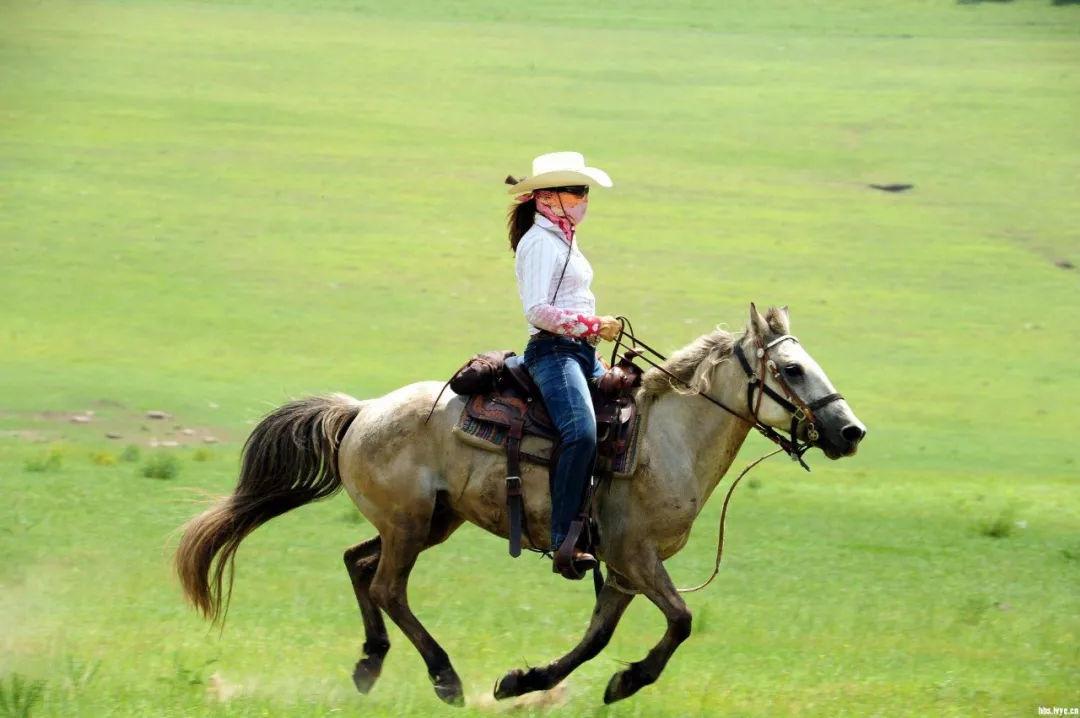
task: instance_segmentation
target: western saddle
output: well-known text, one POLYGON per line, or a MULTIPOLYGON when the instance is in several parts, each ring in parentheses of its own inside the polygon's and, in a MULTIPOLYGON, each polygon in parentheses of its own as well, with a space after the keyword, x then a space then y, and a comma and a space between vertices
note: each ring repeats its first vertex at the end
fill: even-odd
MULTIPOLYGON (((469 362, 455 375, 455 379, 471 368, 474 372, 478 361, 493 379, 488 385, 466 384, 461 392, 452 379, 448 386, 468 396, 456 432, 467 424, 467 433, 482 437, 486 444, 505 451, 507 464, 506 492, 509 523, 509 554, 515 558, 521 554, 521 534, 525 519, 521 464, 523 458, 534 463, 548 463, 550 472, 556 463, 559 440, 559 432, 549 417, 540 392, 524 364, 523 357, 504 351, 479 355, 469 362), (522 441, 528 435, 552 441, 553 449, 550 458, 522 452, 522 441)), ((562 547, 553 547, 556 571, 569 578, 580 579, 585 574, 575 566, 570 556, 576 544, 587 550, 597 541, 589 519, 594 487, 611 476, 616 465, 627 465, 627 456, 635 451, 638 423, 638 410, 633 398, 633 389, 641 385, 642 370, 632 363, 633 353, 629 352, 590 385, 597 426, 597 458, 593 477, 576 520, 571 524, 569 537, 562 547), (584 541, 579 540, 584 530, 584 541)))

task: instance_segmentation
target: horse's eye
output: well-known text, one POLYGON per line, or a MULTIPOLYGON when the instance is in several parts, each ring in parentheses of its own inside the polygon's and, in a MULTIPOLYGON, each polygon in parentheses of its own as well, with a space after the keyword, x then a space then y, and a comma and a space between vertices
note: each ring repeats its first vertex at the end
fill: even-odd
POLYGON ((787 377, 795 379, 803 377, 804 373, 803 367, 801 365, 794 363, 783 366, 783 372, 787 377))

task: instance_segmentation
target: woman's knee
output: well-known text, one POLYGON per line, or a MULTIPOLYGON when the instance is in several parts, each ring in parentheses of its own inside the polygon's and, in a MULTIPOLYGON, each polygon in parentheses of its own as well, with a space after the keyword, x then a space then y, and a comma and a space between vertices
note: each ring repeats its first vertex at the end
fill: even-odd
POLYGON ((561 443, 564 451, 571 446, 594 450, 597 443, 595 419, 590 415, 583 417, 577 417, 575 421, 566 423, 560 430, 561 443))

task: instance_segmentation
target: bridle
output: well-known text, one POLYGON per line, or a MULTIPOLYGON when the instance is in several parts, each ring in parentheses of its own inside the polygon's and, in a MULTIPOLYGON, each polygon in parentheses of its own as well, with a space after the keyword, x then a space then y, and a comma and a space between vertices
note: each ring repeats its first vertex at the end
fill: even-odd
POLYGON ((800 342, 794 335, 785 334, 765 343, 759 337, 755 337, 755 354, 759 361, 759 369, 755 372, 747 358, 741 344, 736 344, 733 352, 747 376, 747 405, 751 412, 754 426, 761 433, 778 445, 805 469, 810 470, 802 457, 816 442, 820 436, 814 420, 814 411, 845 397, 835 391, 810 402, 803 401, 786 380, 774 361, 769 356, 769 351, 784 341, 800 342), (761 400, 766 395, 784 409, 791 414, 790 438, 785 438, 773 428, 762 423, 759 418, 761 400), (764 376, 767 369, 783 392, 783 396, 769 386, 764 376), (798 437, 801 425, 806 427, 806 441, 801 443, 798 437), (755 389, 758 390, 757 402, 753 402, 755 389))
POLYGON ((811 470, 802 457, 820 437, 814 418, 814 412, 830 403, 844 399, 840 393, 831 393, 808 402, 804 401, 784 378, 781 371, 769 356, 769 352, 784 341, 799 342, 796 337, 786 334, 773 339, 766 344, 759 336, 754 339, 754 354, 760 363, 757 372, 751 365, 741 344, 736 342, 733 351, 747 377, 746 396, 749 418, 731 408, 718 399, 690 384, 644 354, 641 348, 665 362, 666 357, 635 336, 632 326, 626 317, 619 316, 622 326, 612 353, 612 365, 616 364, 619 348, 626 348, 625 359, 640 358, 668 377, 742 421, 750 425, 808 471, 811 470), (759 419, 761 402, 765 395, 791 414, 790 436, 786 437, 759 419), (770 373, 783 393, 779 393, 767 384, 766 371, 770 373), (799 433, 802 426, 806 428, 806 441, 800 441, 799 433), (632 345, 623 344, 624 337, 629 338, 632 345))

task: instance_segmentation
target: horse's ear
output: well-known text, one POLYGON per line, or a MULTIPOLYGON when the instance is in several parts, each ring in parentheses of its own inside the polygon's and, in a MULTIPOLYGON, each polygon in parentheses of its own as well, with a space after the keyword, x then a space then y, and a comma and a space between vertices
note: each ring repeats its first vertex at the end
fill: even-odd
POLYGON ((788 307, 785 305, 778 308, 774 307, 770 307, 766 314, 766 319, 770 329, 775 333, 781 335, 790 333, 790 327, 788 307))
POLYGON ((770 330, 768 323, 758 310, 754 302, 750 302, 750 318, 748 327, 751 333, 761 338, 769 336, 770 330))

